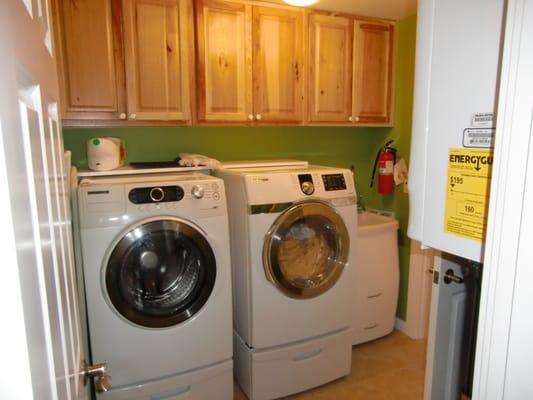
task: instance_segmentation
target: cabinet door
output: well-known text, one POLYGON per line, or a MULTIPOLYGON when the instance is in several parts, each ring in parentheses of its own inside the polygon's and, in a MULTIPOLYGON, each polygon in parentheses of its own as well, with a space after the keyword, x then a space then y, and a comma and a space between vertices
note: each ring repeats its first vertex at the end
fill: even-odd
POLYGON ((191 5, 188 0, 124 0, 124 23, 126 51, 126 70, 129 119, 190 121, 190 71, 192 39, 189 30, 192 22, 191 5))
POLYGON ((302 120, 302 35, 303 12, 261 7, 253 7, 253 43, 254 47, 253 58, 254 104, 254 112, 257 120, 268 121, 293 121, 297 122, 302 120))
POLYGON ((252 117, 252 72, 251 39, 251 19, 252 15, 251 6, 242 4, 205 0, 197 2, 197 17, 198 61, 197 65, 198 87, 198 118, 202 121, 245 121, 252 117))
POLYGON ((119 0, 54 0, 53 7, 59 61, 58 65, 61 85, 62 115, 63 119, 118 119, 125 116, 124 66, 121 31, 121 8, 119 0))
POLYGON ((310 65, 309 118, 311 122, 349 122, 351 113, 352 53, 352 24, 350 19, 346 18, 315 14, 310 16, 310 46, 309 61, 310 65))
POLYGON ((387 125, 392 123, 393 54, 394 44, 393 38, 394 32, 394 24, 372 21, 356 20, 354 26, 354 59, 353 108, 354 122, 361 124, 387 125))

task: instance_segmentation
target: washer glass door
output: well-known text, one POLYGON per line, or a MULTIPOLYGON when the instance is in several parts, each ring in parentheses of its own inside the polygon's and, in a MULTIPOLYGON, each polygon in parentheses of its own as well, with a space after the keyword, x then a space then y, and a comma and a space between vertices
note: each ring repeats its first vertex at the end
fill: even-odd
POLYGON ((166 219, 146 222, 133 227, 118 241, 108 260, 105 272, 105 280, 108 297, 115 308, 121 315, 133 323, 147 327, 166 327, 178 324, 194 316, 207 301, 213 289, 216 276, 216 264, 214 254, 209 244, 199 230, 178 220, 166 219))
POLYGON ((263 263, 267 278, 285 294, 295 298, 308 298, 317 296, 325 292, 337 282, 348 260, 349 248, 349 235, 343 220, 335 210, 328 204, 324 202, 314 200, 295 204, 290 207, 278 217, 267 234, 263 249, 263 263))

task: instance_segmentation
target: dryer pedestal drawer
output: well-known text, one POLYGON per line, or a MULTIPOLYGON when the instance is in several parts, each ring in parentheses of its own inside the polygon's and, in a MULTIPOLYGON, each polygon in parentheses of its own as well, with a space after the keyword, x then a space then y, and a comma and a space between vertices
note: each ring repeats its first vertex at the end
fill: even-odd
POLYGON ((266 349, 250 349, 235 332, 234 334, 235 368, 235 375, 241 387, 250 400, 262 400, 278 398, 319 386, 349 374, 351 367, 351 328, 333 334, 289 345, 266 349))
POLYGON ((196 400, 200 399, 219 400, 225 400, 233 398, 233 362, 229 359, 228 361, 215 365, 190 372, 167 378, 136 384, 129 386, 112 389, 108 392, 97 396, 99 400, 196 400))

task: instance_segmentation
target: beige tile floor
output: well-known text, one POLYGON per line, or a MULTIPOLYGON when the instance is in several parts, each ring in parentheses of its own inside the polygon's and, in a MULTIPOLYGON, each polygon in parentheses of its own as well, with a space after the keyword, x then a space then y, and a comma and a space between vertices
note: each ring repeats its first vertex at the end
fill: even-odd
MULTIPOLYGON (((381 339, 353 347, 352 356, 352 370, 350 375, 333 382, 305 392, 284 398, 288 400, 404 400, 415 400, 423 398, 426 340, 413 340, 396 330, 391 334, 381 339)), ((236 383, 234 389, 234 400, 242 400, 247 399, 236 383)))

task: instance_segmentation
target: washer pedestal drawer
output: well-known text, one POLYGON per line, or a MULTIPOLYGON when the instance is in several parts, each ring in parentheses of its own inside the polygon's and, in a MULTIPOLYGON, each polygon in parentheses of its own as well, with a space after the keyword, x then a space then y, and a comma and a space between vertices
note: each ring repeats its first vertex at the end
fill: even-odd
POLYGON ((351 367, 351 329, 347 329, 328 335, 313 339, 268 349, 250 349, 234 331, 235 374, 237 381, 250 400, 269 400, 311 389, 349 374, 351 367))
POLYGON ((129 386, 112 389, 108 392, 97 396, 98 400, 196 400, 200 399, 219 400, 225 400, 233 398, 233 364, 232 359, 221 363, 175 376, 157 380, 142 382, 129 386))

